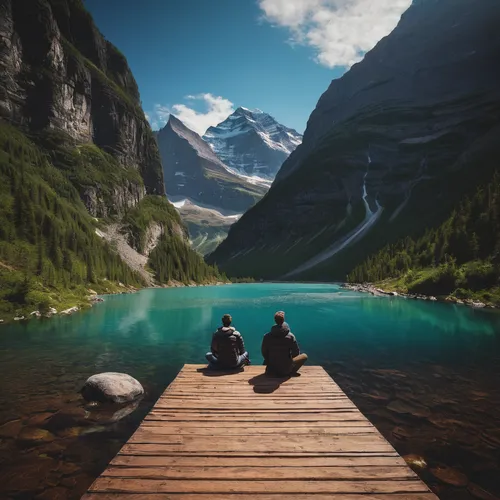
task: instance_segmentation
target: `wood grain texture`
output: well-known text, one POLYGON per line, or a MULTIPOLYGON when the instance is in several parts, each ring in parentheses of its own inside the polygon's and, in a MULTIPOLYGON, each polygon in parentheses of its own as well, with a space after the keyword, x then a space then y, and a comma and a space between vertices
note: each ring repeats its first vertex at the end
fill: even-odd
POLYGON ((204 365, 185 365, 176 378, 165 391, 137 430, 102 474, 92 485, 81 500, 213 500, 274 500, 291 499, 338 500, 346 498, 350 500, 437 500, 432 493, 321 367, 311 366, 301 368, 302 377, 276 379, 265 377, 263 366, 250 366, 239 372, 207 372, 204 365))

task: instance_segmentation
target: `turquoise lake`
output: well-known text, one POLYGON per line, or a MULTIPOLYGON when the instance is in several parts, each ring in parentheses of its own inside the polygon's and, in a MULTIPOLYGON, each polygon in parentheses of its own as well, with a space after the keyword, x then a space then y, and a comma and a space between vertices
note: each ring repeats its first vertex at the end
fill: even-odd
POLYGON ((127 439, 184 363, 204 363, 211 336, 224 313, 232 314, 235 326, 242 334, 253 364, 261 364, 260 344, 263 335, 272 327, 274 311, 283 309, 302 350, 309 355, 309 363, 323 365, 356 404, 402 455, 414 454, 424 458, 429 466, 418 473, 443 499, 474 499, 481 490, 500 496, 500 314, 495 311, 476 310, 462 306, 360 294, 327 284, 245 284, 225 286, 143 290, 136 294, 109 296, 89 310, 72 316, 0 326, 0 498, 79 498, 127 439), (137 406, 126 409, 121 420, 112 412, 86 407, 77 392, 89 375, 105 371, 126 372, 141 381, 147 394, 137 406), (460 488, 438 481, 431 472, 435 466, 445 466, 468 477, 470 486, 460 488))

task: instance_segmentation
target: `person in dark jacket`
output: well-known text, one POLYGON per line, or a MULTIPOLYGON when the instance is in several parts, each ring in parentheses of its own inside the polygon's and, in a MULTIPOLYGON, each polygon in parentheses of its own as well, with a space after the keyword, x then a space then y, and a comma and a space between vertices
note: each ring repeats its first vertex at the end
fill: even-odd
POLYGON ((229 314, 225 314, 222 318, 223 326, 219 328, 213 335, 211 345, 211 351, 206 354, 206 358, 209 363, 209 367, 213 369, 221 369, 236 368, 250 363, 248 353, 246 352, 243 339, 241 335, 235 328, 231 326, 232 318, 229 314))
POLYGON ((291 333, 288 325, 285 321, 285 313, 279 310, 274 317, 276 324, 271 329, 271 331, 264 336, 262 344, 262 354, 267 374, 279 376, 301 375, 297 373, 300 368, 307 360, 307 354, 301 353, 297 342, 295 336, 291 333))

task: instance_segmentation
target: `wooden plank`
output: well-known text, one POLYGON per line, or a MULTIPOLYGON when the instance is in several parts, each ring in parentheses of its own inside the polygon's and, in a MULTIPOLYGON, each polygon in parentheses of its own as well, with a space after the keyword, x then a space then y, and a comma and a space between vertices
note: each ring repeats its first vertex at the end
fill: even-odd
POLYGON ((362 481, 334 480, 306 481, 308 480, 286 481, 237 480, 161 480, 133 478, 114 478, 101 476, 98 482, 94 483, 88 491, 147 493, 211 493, 216 499, 218 494, 229 493, 286 493, 290 494, 299 493, 377 493, 428 492, 428 488, 421 481, 393 480, 366 480, 362 481))
POLYGON ((431 492, 321 367, 302 367, 302 377, 275 379, 263 375, 263 366, 250 366, 239 372, 215 373, 206 371, 204 365, 185 365, 173 383, 166 389, 144 421, 83 498, 87 500, 214 500, 306 500, 347 499, 437 500, 431 492))
MULTIPOLYGON (((351 435, 341 434, 321 434, 316 433, 298 435, 291 439, 284 436, 272 441, 274 451, 278 452, 282 451, 286 452, 290 450, 333 451, 342 451, 346 448, 362 451, 372 451, 372 447, 378 450, 392 450, 391 445, 377 433, 373 434, 364 433, 351 435)), ((196 447, 200 451, 214 447, 214 443, 210 442, 202 435, 178 435, 153 433, 146 431, 138 431, 130 438, 129 443, 178 444, 191 449, 196 447)), ((216 444, 219 451, 225 450, 229 451, 241 449, 248 451, 268 451, 270 437, 262 434, 228 435, 216 444)))
POLYGON ((396 457, 400 456, 394 451, 388 451, 384 452, 378 451, 367 451, 363 452, 341 451, 327 452, 307 451, 300 453, 296 451, 288 452, 281 452, 269 451, 266 453, 261 452, 223 451, 216 450, 204 451, 172 450, 170 446, 162 446, 147 444, 127 444, 122 447, 120 454, 140 456, 170 456, 174 457, 191 455, 201 457, 292 457, 296 456, 304 459, 312 457, 396 457))
POLYGON ((206 458, 194 455, 158 456, 148 456, 126 455, 120 453, 112 460, 111 465, 119 466, 152 467, 184 466, 188 467, 197 466, 202 468, 209 466, 225 468, 231 466, 260 468, 277 467, 332 467, 351 466, 355 467, 388 466, 406 466, 406 462, 400 457, 388 456, 345 456, 317 455, 304 458, 296 455, 272 457, 264 455, 258 457, 210 456, 206 458))
POLYGON ((145 479, 156 479, 163 480, 174 479, 195 480, 202 479, 215 480, 236 477, 240 480, 256 479, 263 480, 318 480, 327 479, 331 480, 348 479, 364 480, 383 479, 397 479, 404 480, 417 478, 414 472, 407 467, 382 467, 378 466, 366 467, 317 467, 313 468, 293 467, 217 467, 209 466, 201 467, 197 466, 187 467, 163 466, 165 467, 110 467, 104 471, 102 477, 138 478, 145 479))
POLYGON ((320 412, 298 413, 286 415, 282 413, 278 414, 267 413, 263 413, 251 415, 247 414, 215 414, 185 413, 159 412, 154 411, 147 416, 147 421, 165 421, 178 422, 183 421, 218 422, 220 426, 223 421, 228 423, 241 422, 295 422, 299 421, 306 422, 327 422, 331 423, 337 421, 366 421, 355 412, 336 412, 326 413, 320 412))
MULTIPOLYGON (((187 399, 192 398, 199 399, 201 394, 223 400, 226 399, 230 400, 236 397, 256 401, 255 391, 253 387, 245 387, 244 391, 238 388, 231 390, 222 389, 198 390, 183 391, 179 390, 164 392, 160 399, 168 400, 172 398, 181 399, 187 399)), ((312 391, 306 389, 302 391, 284 389, 275 392, 263 393, 259 394, 259 399, 264 401, 268 400, 295 399, 325 399, 323 398, 349 400, 344 394, 336 393, 332 391, 312 391)))
POLYGON ((205 437, 179 436, 155 436, 154 438, 132 437, 124 447, 136 447, 161 452, 167 451, 172 452, 213 452, 218 454, 226 452, 241 453, 242 449, 246 453, 301 453, 305 451, 312 453, 354 452, 391 452, 392 448, 389 444, 381 440, 375 440, 374 435, 332 436, 300 436, 293 440, 273 440, 272 451, 266 439, 257 440, 252 437, 238 436, 229 436, 216 444, 205 437))
POLYGON ((386 494, 350 494, 347 498, 343 493, 337 494, 314 494, 314 496, 307 494, 297 493, 292 495, 288 494, 246 494, 234 493, 218 494, 216 499, 213 494, 190 494, 182 493, 178 494, 166 493, 128 493, 122 494, 100 492, 98 493, 88 493, 82 497, 82 500, 185 500, 288 500, 291 498, 294 500, 399 500, 437 500, 436 495, 429 493, 413 493, 391 494, 390 497, 386 494))
POLYGON ((233 422, 238 421, 243 422, 247 421, 290 422, 301 421, 332 422, 336 420, 349 421, 364 421, 358 412, 352 411, 353 412, 343 411, 326 413, 324 412, 312 412, 290 413, 263 412, 251 414, 247 413, 218 413, 214 412, 210 413, 181 413, 154 411, 148 415, 147 420, 192 421, 218 422, 220 426, 224 422, 233 422))
POLYGON ((288 439, 296 435, 312 435, 317 434, 321 435, 356 434, 377 434, 376 429, 370 425, 352 426, 308 427, 293 427, 289 425, 285 427, 277 428, 276 426, 262 427, 255 428, 254 426, 250 427, 240 426, 229 427, 217 425, 209 426, 199 426, 183 428, 182 426, 142 425, 133 436, 176 435, 220 436, 232 435, 251 436, 260 436, 260 438, 269 440, 269 435, 274 436, 280 435, 283 439, 288 439))
POLYGON ((340 429, 343 427, 352 427, 369 429, 374 432, 378 432, 371 423, 365 420, 351 421, 338 420, 333 422, 299 421, 287 421, 283 422, 273 421, 269 422, 263 421, 252 422, 251 427, 246 427, 244 423, 231 421, 225 422, 223 427, 217 422, 206 422, 188 421, 180 423, 168 420, 164 420, 159 423, 155 420, 144 420, 140 427, 142 429, 151 427, 165 429, 174 428, 180 433, 193 433, 193 429, 205 430, 208 432, 212 431, 215 433, 236 430, 243 428, 251 432, 262 429, 271 433, 279 433, 283 430, 294 429, 301 432, 310 430, 313 431, 317 428, 324 429, 340 429))
MULTIPOLYGON (((252 405, 251 412, 275 411, 300 413, 310 411, 332 410, 336 411, 341 410, 351 410, 356 411, 356 406, 345 402, 333 403, 275 403, 270 402, 268 403, 252 405)), ((213 411, 222 412, 249 413, 249 408, 243 404, 239 405, 236 401, 229 404, 220 404, 213 402, 205 405, 192 403, 191 404, 183 403, 171 402, 167 404, 160 402, 156 406, 156 410, 174 410, 186 412, 193 410, 200 410, 204 413, 213 411)))

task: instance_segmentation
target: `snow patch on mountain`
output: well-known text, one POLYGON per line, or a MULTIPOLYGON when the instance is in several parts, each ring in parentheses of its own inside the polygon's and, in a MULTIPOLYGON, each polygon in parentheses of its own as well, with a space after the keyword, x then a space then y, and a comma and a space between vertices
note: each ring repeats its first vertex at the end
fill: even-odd
POLYGON ((278 123, 274 118, 258 109, 250 110, 241 106, 230 116, 216 127, 210 127, 203 137, 221 161, 233 171, 245 176, 255 176, 269 180, 273 180, 281 165, 302 141, 302 136, 296 131, 278 123))

